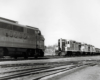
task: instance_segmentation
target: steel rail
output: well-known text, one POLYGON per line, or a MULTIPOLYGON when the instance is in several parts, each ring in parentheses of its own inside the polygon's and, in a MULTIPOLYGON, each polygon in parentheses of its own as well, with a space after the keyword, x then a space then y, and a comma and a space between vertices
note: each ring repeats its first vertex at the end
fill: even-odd
MULTIPOLYGON (((24 72, 16 74, 2 77, 0 77, 0 80, 6 80, 15 78, 25 76, 27 76, 31 74, 32 75, 43 73, 48 72, 54 71, 61 70, 60 72, 71 69, 78 67, 83 66, 84 64, 82 65, 81 63, 80 65, 79 64, 75 65, 74 65, 69 68, 67 67, 63 68, 51 69, 53 68, 41 70, 40 69, 35 71, 30 70, 32 71, 27 71, 23 73, 24 72)), ((40 77, 38 78, 34 80, 36 80, 42 78, 40 77)), ((86 65, 87 65, 86 63, 85 66, 86 65)))
MULTIPOLYGON (((35 71, 33 70, 32 72, 32 70, 24 72, 18 73, 19 74, 10 75, 2 77, 0 77, 0 80, 6 80, 19 77, 26 76, 32 74, 33 75, 41 73, 54 71, 59 70, 66 69, 64 68, 55 69, 49 68, 46 69, 45 67, 44 69, 40 69, 35 71)), ((73 67, 75 67, 74 65, 73 67)))
MULTIPOLYGON (((72 67, 68 69, 62 69, 61 71, 57 71, 53 73, 45 75, 32 79, 33 80, 39 80, 45 77, 46 77, 50 76, 54 74, 58 74, 58 73, 70 70, 77 68, 76 70, 78 70, 88 66, 88 65, 91 66, 95 66, 97 64, 86 64, 84 65, 80 65, 72 67)), ((71 72, 73 72, 72 70, 71 72)))

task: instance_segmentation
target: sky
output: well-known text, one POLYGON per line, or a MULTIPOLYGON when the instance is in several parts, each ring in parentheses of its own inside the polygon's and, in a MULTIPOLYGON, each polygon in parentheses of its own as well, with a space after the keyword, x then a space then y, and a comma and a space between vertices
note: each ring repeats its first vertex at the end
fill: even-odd
POLYGON ((57 44, 58 39, 61 38, 67 39, 70 40, 74 40, 79 42, 83 42, 85 43, 94 45, 96 47, 100 48, 100 28, 100 0, 0 0, 0 17, 2 17, 10 19, 17 21, 21 24, 27 25, 39 28, 45 39, 45 44, 46 46, 51 45, 57 44))

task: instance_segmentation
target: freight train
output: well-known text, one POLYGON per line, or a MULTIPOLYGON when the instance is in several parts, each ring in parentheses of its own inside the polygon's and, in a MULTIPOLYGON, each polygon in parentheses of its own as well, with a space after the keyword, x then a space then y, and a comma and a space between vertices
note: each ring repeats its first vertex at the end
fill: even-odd
POLYGON ((58 46, 56 46, 55 50, 55 54, 58 56, 62 56, 60 55, 67 56, 79 56, 92 55, 100 55, 100 49, 98 48, 96 48, 92 45, 91 45, 84 43, 79 42, 72 40, 61 39, 63 38, 59 39, 58 40, 58 46))
POLYGON ((44 42, 45 40, 42 34, 41 35, 41 31, 38 28, 26 25, 22 25, 20 24, 16 21, 0 17, 0 55, 1 59, 3 57, 9 56, 12 57, 16 59, 19 57, 24 57, 25 59, 29 57, 35 57, 35 58, 39 57, 43 57, 44 55, 44 48, 45 50, 44 42))

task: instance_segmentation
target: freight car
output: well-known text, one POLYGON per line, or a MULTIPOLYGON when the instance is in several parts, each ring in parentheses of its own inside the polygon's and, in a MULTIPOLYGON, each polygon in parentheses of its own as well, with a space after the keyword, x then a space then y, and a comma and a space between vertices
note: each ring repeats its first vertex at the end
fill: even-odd
POLYGON ((44 42, 45 40, 42 34, 41 35, 41 31, 38 28, 25 25, 22 25, 20 24, 16 21, 15 21, 8 19, 0 17, 0 57, 10 56, 11 57, 15 57, 13 58, 17 59, 17 57, 25 57, 23 58, 33 57, 37 58, 38 57, 43 57, 44 55, 44 42))
POLYGON ((61 55, 66 56, 79 56, 92 55, 100 55, 100 49, 96 48, 92 45, 86 44, 87 43, 82 43, 71 40, 62 39, 58 39, 58 46, 56 47, 55 54, 59 56, 61 55), (57 47, 58 47, 58 48, 57 49, 57 47))

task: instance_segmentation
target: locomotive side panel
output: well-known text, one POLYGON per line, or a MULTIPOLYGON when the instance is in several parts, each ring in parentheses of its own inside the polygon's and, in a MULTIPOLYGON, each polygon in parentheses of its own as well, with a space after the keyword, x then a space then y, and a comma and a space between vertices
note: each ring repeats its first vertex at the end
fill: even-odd
POLYGON ((40 49, 44 50, 45 49, 44 42, 44 38, 41 34, 40 39, 40 49))
POLYGON ((1 45, 0 46, 5 47, 12 47, 27 48, 36 48, 36 35, 34 34, 30 35, 29 33, 28 35, 26 31, 25 33, 25 30, 26 28, 20 26, 12 25, 7 23, 3 23, 3 21, 0 26, 0 34, 1 38, 0 39, 1 45), (9 24, 11 27, 11 29, 8 29, 9 24))
MULTIPOLYGON (((27 48, 32 48, 36 49, 36 43, 37 45, 36 41, 37 43, 37 37, 36 39, 37 35, 35 34, 35 30, 33 29, 27 29, 26 35, 27 33, 26 37, 27 35, 26 40, 24 43, 27 45, 27 48)), ((26 29, 26 28, 25 27, 25 29, 26 29)))
POLYGON ((75 55, 78 55, 76 56, 80 55, 80 44, 79 43, 75 41, 74 43, 74 47, 75 55))

